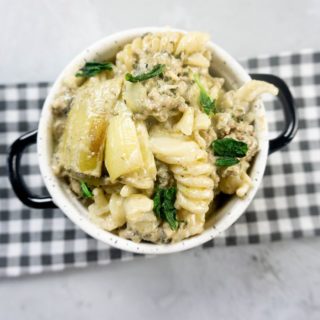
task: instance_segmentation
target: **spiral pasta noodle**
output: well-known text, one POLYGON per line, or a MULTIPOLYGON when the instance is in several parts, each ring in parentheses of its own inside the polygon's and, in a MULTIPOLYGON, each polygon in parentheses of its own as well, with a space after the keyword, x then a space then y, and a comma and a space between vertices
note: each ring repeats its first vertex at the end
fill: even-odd
POLYGON ((175 203, 175 207, 179 210, 183 210, 201 217, 201 223, 203 226, 205 219, 205 214, 209 211, 209 206, 213 199, 214 182, 211 177, 215 170, 208 160, 208 156, 207 152, 203 150, 192 140, 186 140, 181 136, 175 137, 151 137, 151 149, 156 158, 170 165, 170 169, 173 173, 177 186, 177 195, 175 203))

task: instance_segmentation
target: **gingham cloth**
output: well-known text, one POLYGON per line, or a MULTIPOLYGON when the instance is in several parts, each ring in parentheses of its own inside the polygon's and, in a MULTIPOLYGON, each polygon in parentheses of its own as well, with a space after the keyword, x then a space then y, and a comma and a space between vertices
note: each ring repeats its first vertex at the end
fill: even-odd
MULTIPOLYGON (((262 184, 253 202, 245 214, 227 231, 214 240, 195 250, 199 250, 217 245, 236 245, 250 243, 257 243, 310 236, 320 235, 320 52, 305 50, 298 53, 284 53, 277 56, 265 56, 244 61, 243 65, 250 72, 275 74, 284 79, 290 87, 294 95, 300 118, 300 130, 291 145, 270 156, 262 184)), ((39 273, 50 270, 60 270, 70 267, 86 266, 90 264, 106 264, 118 260, 125 261, 140 256, 112 248, 91 238, 74 225, 59 209, 37 210, 28 208, 20 203, 11 189, 7 176, 6 162, 7 150, 11 143, 22 134, 37 127, 41 107, 50 87, 49 83, 6 85, 0 86, 0 277, 39 273)), ((23 157, 23 171, 26 176, 27 185, 32 186, 36 192, 45 192, 38 169, 35 145, 23 157)), ((282 125, 282 111, 278 102, 270 102, 267 106, 271 131, 280 130, 282 125)))

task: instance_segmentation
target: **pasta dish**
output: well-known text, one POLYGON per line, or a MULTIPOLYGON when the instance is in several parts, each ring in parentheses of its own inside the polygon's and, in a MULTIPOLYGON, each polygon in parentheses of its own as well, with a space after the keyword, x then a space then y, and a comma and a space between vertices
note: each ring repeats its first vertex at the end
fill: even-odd
POLYGON ((214 66, 211 61, 211 51, 207 45, 209 38, 207 34, 195 32, 184 33, 167 31, 160 33, 149 33, 135 39, 123 47, 111 61, 86 61, 75 74, 66 79, 52 106, 53 122, 52 134, 55 145, 52 162, 54 172, 78 198, 87 209, 89 218, 101 228, 136 242, 168 243, 180 241, 203 232, 205 223, 210 215, 214 215, 220 194, 225 194, 244 198, 252 185, 249 173, 250 166, 259 149, 256 133, 255 109, 257 100, 262 93, 278 94, 274 85, 259 81, 251 80, 236 90, 229 90, 224 79, 214 76, 214 66))

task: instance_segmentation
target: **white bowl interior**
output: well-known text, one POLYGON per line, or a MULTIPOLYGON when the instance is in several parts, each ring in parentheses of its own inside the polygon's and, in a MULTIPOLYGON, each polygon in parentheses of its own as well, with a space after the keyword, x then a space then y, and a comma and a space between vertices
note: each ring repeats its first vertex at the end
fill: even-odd
MULTIPOLYGON (((182 251, 202 244, 214 238, 233 224, 244 212, 252 200, 262 179, 267 160, 268 148, 268 131, 263 103, 257 104, 257 132, 260 150, 251 167, 250 175, 254 184, 245 199, 241 200, 234 196, 209 219, 206 224, 206 230, 201 234, 174 244, 163 244, 135 243, 120 237, 102 229, 89 220, 86 209, 76 198, 65 184, 55 176, 51 168, 51 160, 53 147, 51 134, 52 126, 51 103, 60 89, 64 79, 75 74, 85 61, 96 60, 105 60, 113 58, 122 46, 137 37, 149 32, 169 31, 167 28, 149 28, 134 29, 109 36, 101 40, 82 52, 65 68, 56 81, 45 102, 42 111, 39 126, 37 146, 40 169, 44 182, 56 205, 77 225, 88 234, 97 239, 120 249, 137 253, 154 254, 161 254, 182 251)), ((250 79, 249 75, 245 71, 233 58, 216 44, 210 43, 208 47, 212 50, 213 56, 211 68, 213 73, 226 79, 227 85, 231 88, 237 88, 250 79)), ((186 32, 182 30, 168 29, 175 31, 186 32)))

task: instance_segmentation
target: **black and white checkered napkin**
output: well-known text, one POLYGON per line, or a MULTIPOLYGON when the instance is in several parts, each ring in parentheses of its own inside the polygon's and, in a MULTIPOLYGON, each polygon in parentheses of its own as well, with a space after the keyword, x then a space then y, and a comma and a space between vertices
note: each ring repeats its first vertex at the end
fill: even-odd
MULTIPOLYGON (((244 61, 243 64, 250 72, 275 74, 284 79, 292 90, 298 108, 300 121, 298 134, 290 146, 270 156, 263 183, 254 201, 244 215, 227 231, 214 240, 204 245, 203 248, 219 245, 235 245, 247 243, 256 243, 309 236, 320 235, 320 52, 305 50, 298 53, 286 53, 275 56, 265 56, 244 61)), ((6 159, 8 147, 14 140, 27 131, 37 128, 40 110, 50 87, 49 83, 5 85, 0 86, 0 276, 14 276, 39 273, 49 270, 60 270, 73 266, 86 266, 90 264, 107 264, 116 260, 130 260, 139 255, 119 251, 93 239, 78 228, 58 209, 38 210, 28 208, 21 204, 13 192, 7 178, 6 159)), ((35 146, 23 155, 22 168, 28 185, 34 188, 35 192, 45 192, 38 168, 35 146)), ((271 131, 281 130, 282 111, 277 102, 269 101, 267 105, 271 131)))

